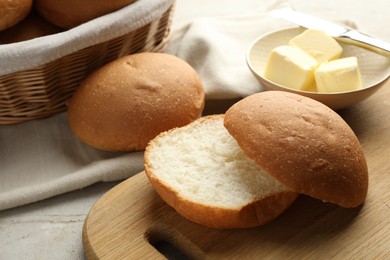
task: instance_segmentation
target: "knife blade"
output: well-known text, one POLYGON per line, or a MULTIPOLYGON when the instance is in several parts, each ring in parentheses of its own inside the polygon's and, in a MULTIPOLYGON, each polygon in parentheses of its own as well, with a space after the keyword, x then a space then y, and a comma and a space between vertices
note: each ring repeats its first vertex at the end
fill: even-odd
POLYGON ((270 15, 275 18, 280 18, 306 28, 314 29, 323 31, 329 35, 335 38, 341 42, 352 44, 361 47, 365 48, 387 57, 390 58, 390 43, 383 41, 362 33, 356 30, 350 29, 345 27, 314 16, 299 12, 288 9, 276 9, 269 12, 269 16, 270 15))

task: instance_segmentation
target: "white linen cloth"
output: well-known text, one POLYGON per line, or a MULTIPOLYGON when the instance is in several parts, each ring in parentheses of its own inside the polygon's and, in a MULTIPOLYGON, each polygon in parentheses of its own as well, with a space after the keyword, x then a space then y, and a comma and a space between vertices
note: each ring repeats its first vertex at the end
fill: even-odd
MULTIPOLYGON (((113 153, 96 150, 81 142, 72 134, 66 119, 66 112, 48 118, 14 125, 0 125, 0 210, 20 206, 84 187, 100 181, 111 181, 125 179, 143 170, 143 153, 113 153)), ((217 99, 243 97, 261 91, 261 86, 246 67, 245 54, 250 43, 262 34, 290 24, 267 16, 267 11, 276 8, 289 7, 289 2, 281 0, 269 0, 245 11, 237 10, 237 14, 224 15, 222 7, 220 16, 207 17, 207 14, 188 23, 184 17, 176 18, 172 26, 173 34, 167 52, 178 56, 189 62, 199 73, 205 85, 207 99, 217 99)), ((118 12, 97 19, 65 33, 33 40, 28 43, 13 44, 0 48, 0 75, 9 73, 13 71, 39 65, 43 62, 52 60, 95 43, 99 40, 113 38, 123 33, 123 27, 131 28, 132 20, 138 24, 147 22, 152 16, 139 17, 130 15, 129 9, 124 8, 121 12, 128 12, 127 22, 117 21, 118 12), (29 61, 23 64, 14 61, 12 57, 20 56, 23 49, 35 47, 34 51, 24 58, 29 61), (76 44, 71 43, 65 38, 70 35, 77 38, 76 44), (51 48, 53 55, 43 55, 45 48, 51 48), (41 45, 40 41, 51 41, 48 45, 41 45), (91 36, 86 36, 86 31, 93 32, 91 36), (114 24, 119 25, 119 29, 113 29, 114 24)), ((163 11, 169 1, 139 0, 138 4, 142 2, 161 5, 159 10, 163 11)), ((199 1, 199 4, 207 4, 207 1, 199 1)))

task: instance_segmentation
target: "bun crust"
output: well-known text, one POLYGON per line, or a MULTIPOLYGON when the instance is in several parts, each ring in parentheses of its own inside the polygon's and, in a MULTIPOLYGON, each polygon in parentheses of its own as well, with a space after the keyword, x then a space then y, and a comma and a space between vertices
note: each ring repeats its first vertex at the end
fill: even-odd
POLYGON ((288 187, 297 192, 308 195, 321 200, 334 203, 344 207, 355 207, 363 203, 367 195, 368 183, 368 173, 366 161, 358 139, 346 122, 335 112, 323 104, 308 98, 291 93, 276 91, 267 91, 250 96, 233 105, 226 113, 224 124, 228 131, 236 140, 245 153, 270 174, 288 187))
POLYGON ((20 22, 14 26, 5 30, 0 32, 0 44, 6 44, 24 41, 35 38, 43 36, 57 33, 62 31, 62 29, 53 25, 42 18, 34 12, 30 12, 28 16, 20 22))
POLYGON ((30 11, 32 7, 32 0, 0 0, 0 30, 3 30, 11 27, 15 25, 26 17, 30 11))
POLYGON ((145 152, 145 171, 150 182, 163 200, 181 215, 194 222, 208 227, 221 229, 232 228, 248 228, 262 225, 274 219, 287 209, 297 197, 297 193, 293 192, 257 167, 254 162, 245 156, 237 144, 223 126, 223 115, 214 115, 201 118, 183 127, 164 132, 151 141, 145 152), (240 201, 234 202, 237 197, 240 201))
POLYGON ((172 55, 160 53, 139 53, 120 58, 102 67, 91 74, 84 80, 74 94, 69 104, 68 111, 68 120, 73 131, 82 141, 96 148, 109 151, 133 151, 145 149, 149 141, 161 132, 190 123, 201 115, 204 107, 204 91, 202 83, 196 71, 184 61, 172 55))
POLYGON ((66 29, 72 28, 98 17, 117 10, 136 1, 134 0, 81 0, 69 0, 65 1, 45 0, 35 0, 34 2, 35 8, 43 17, 53 24, 66 29))
POLYGON ((184 198, 178 193, 156 178, 154 178, 150 171, 146 171, 148 174, 149 180, 156 191, 164 201, 178 212, 182 216, 198 224, 211 228, 221 229, 242 228, 250 228, 263 225, 275 219, 289 207, 295 200, 297 196, 297 193, 287 191, 273 194, 267 197, 259 198, 240 208, 220 208, 198 203, 184 198))

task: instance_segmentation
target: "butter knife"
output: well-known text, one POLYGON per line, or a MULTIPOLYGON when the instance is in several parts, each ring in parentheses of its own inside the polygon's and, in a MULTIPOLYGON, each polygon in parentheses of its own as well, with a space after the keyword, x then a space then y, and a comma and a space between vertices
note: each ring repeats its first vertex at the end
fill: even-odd
POLYGON ((335 38, 341 42, 343 42, 359 46, 370 50, 390 58, 390 44, 384 41, 377 39, 353 29, 349 29, 340 25, 306 14, 288 9, 277 9, 269 12, 269 15, 276 18, 280 18, 296 24, 306 28, 314 29, 323 31, 329 35, 335 38))

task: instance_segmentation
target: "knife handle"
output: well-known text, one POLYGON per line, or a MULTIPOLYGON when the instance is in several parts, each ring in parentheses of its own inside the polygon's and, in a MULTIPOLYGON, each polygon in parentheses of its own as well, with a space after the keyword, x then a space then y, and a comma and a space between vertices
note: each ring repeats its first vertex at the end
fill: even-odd
POLYGON ((388 58, 390 58, 390 44, 384 41, 378 39, 372 38, 372 37, 359 32, 355 30, 349 30, 337 39, 341 41, 342 42, 344 42, 356 45, 370 50, 387 57, 388 58))

